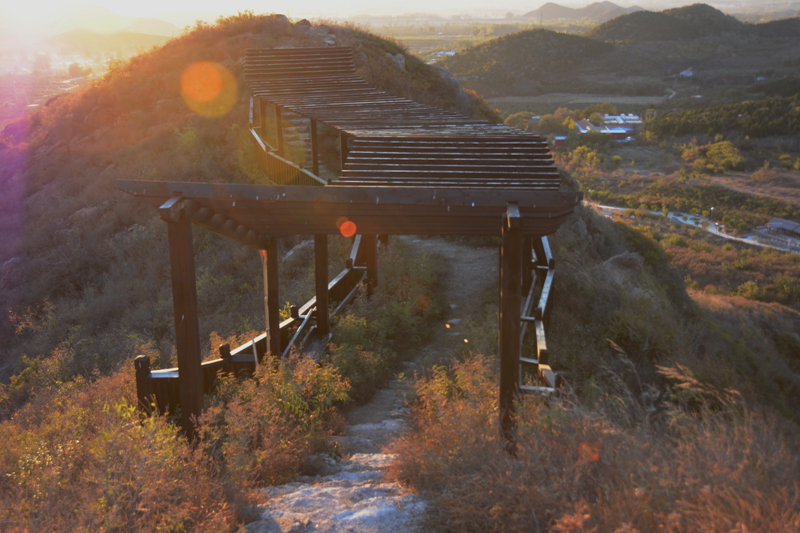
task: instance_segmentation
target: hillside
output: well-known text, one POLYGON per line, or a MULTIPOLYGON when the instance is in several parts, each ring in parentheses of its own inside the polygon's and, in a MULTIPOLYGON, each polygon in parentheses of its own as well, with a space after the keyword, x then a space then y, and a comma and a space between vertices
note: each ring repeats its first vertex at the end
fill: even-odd
MULTIPOLYGON (((545 107, 553 93, 561 103, 593 95, 606 95, 617 99, 616 103, 626 104, 626 96, 644 96, 635 100, 640 113, 648 104, 696 107, 708 102, 708 97, 720 93, 728 101, 746 98, 742 90, 758 82, 769 82, 800 74, 796 51, 800 43, 800 22, 795 18, 757 24, 743 23, 708 5, 697 4, 661 12, 639 11, 619 16, 589 30, 581 38, 602 41, 602 45, 594 47, 577 36, 543 39, 539 30, 528 30, 486 42, 445 59, 442 63, 468 87, 489 97, 506 96, 528 96, 540 115, 545 108, 551 112, 560 106, 554 103, 545 107), (697 94, 706 95, 702 102, 688 99, 697 94), (678 74, 692 68, 693 76, 683 77, 678 74), (555 61, 541 61, 540 55, 555 61)), ((504 109, 513 113, 522 109, 504 109)))
MULTIPOLYGON (((173 531, 229 533, 260 520, 267 504, 299 488, 295 481, 353 487, 353 480, 372 482, 371 471, 347 469, 337 480, 323 479, 332 466, 358 463, 340 442, 351 436, 341 413, 347 401, 368 399, 403 358, 419 357, 420 373, 397 376, 397 382, 416 389, 414 403, 393 411, 384 428, 398 428, 396 417, 412 411, 411 432, 399 445, 389 476, 416 491, 412 504, 426 498, 425 525, 434 531, 556 531, 651 531, 664 522, 680 531, 772 530, 789 532, 799 520, 800 466, 797 453, 800 394, 800 313, 777 304, 685 288, 691 281, 669 263, 670 255, 691 264, 693 256, 672 249, 682 235, 653 238, 626 223, 605 219, 581 205, 551 240, 556 269, 547 333, 552 368, 569 374, 560 398, 531 396, 519 402, 518 456, 506 453, 497 426, 497 239, 393 239, 379 253, 381 279, 372 298, 360 298, 340 317, 326 357, 318 362, 299 354, 261 365, 254 379, 220 378, 218 394, 208 396, 199 434, 191 444, 167 416, 139 417, 131 360, 145 353, 162 369, 175 363, 167 229, 152 208, 113 188, 117 179, 254 183, 261 180, 247 129, 249 95, 243 79, 243 51, 250 47, 353 46, 358 72, 371 84, 404 97, 483 118, 498 118, 479 97, 464 92, 445 72, 426 65, 394 43, 355 29, 244 13, 195 30, 120 65, 90 85, 55 98, 0 133, 0 341, 5 349, 0 354, 0 531, 173 531), (211 61, 224 78, 225 105, 193 112, 182 97, 181 75, 196 61, 211 61), (486 286, 475 295, 461 290, 477 278, 486 286), (434 347, 421 343, 431 337, 447 341, 434 347)), ((203 357, 225 342, 235 345, 251 340, 265 323, 259 253, 201 228, 193 232, 203 357)), ((519 66, 531 50, 540 56, 540 67, 569 76, 587 53, 609 62, 620 49, 584 38, 539 31, 532 46, 513 55, 519 66), (547 46, 562 43, 575 54, 566 68, 547 46)), ((280 298, 295 303, 311 296, 310 240, 281 239, 280 298)), ((373 532, 394 509, 381 487, 369 486, 344 500, 340 519, 373 532), (369 503, 374 514, 356 512, 369 503)), ((619 174, 604 182, 598 155, 584 148, 559 157, 563 190, 575 190, 594 178, 598 186, 623 185, 619 174)), ((786 271, 797 263, 786 257, 724 249, 734 271, 767 261, 786 271)), ((247 531, 322 529, 286 516, 286 507, 247 531)), ((349 251, 347 239, 330 238, 330 254, 340 265, 349 251)), ((800 300, 800 291, 780 271, 774 279, 800 300)), ((321 502, 300 494, 292 503, 309 510, 321 502)), ((335 139, 322 133, 330 157, 335 139)))
POLYGON ((706 35, 705 29, 689 20, 671 16, 664 12, 640 11, 618 17, 592 29, 585 36, 604 41, 631 41, 635 42, 650 41, 667 41, 696 39, 706 35))
POLYGON ((505 94, 514 94, 518 92, 537 91, 536 87, 548 85, 551 81, 549 77, 556 73, 565 74, 579 70, 583 66, 596 61, 598 57, 609 54, 615 48, 611 45, 594 41, 584 37, 556 32, 544 29, 535 29, 504 36, 469 49, 444 60, 444 66, 471 88, 487 96, 495 94, 502 88, 505 94))
MULTIPOLYGON (((0 183, 6 192, 0 199, 0 227, 5 235, 0 244, 0 306, 13 311, 0 316, 0 337, 5 347, 0 357, 0 375, 5 379, 19 372, 22 354, 39 359, 66 345, 65 375, 112 369, 131 359, 140 345, 150 344, 166 358, 171 354, 169 287, 165 285, 168 268, 164 230, 152 211, 114 189, 115 179, 138 179, 249 182, 260 180, 247 131, 248 98, 242 70, 245 48, 261 46, 324 46, 326 41, 354 47, 358 71, 372 84, 399 95, 444 108, 492 118, 491 111, 476 98, 463 94, 456 83, 409 55, 402 70, 387 54, 405 53, 396 44, 350 28, 291 23, 281 16, 261 17, 244 14, 212 27, 202 26, 164 46, 133 58, 90 86, 53 99, 22 121, 8 126, 0 135, 0 183), (192 113, 181 97, 181 72, 197 60, 215 61, 232 74, 232 108, 215 119, 192 113)), ((229 331, 263 321, 263 306, 248 287, 255 281, 245 271, 258 266, 257 254, 231 265, 228 260, 230 245, 209 236, 198 242, 198 268, 209 277, 199 290, 204 309, 204 338, 212 331, 229 331)))

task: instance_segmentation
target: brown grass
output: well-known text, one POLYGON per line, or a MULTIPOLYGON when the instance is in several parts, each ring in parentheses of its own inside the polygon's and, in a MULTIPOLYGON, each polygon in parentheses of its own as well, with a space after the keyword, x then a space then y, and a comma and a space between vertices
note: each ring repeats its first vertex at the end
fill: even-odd
POLYGON ((132 376, 126 372, 103 378, 88 386, 79 380, 56 386, 37 395, 38 401, 19 411, 14 419, 2 423, 3 446, 0 455, 0 530, 11 532, 36 531, 68 532, 79 531, 228 531, 235 519, 233 508, 227 503, 222 482, 212 475, 202 454, 196 453, 164 418, 154 417, 141 423, 131 401, 132 376))
POLYGON ((581 532, 796 531, 800 524, 800 465, 792 450, 798 440, 767 413, 749 410, 744 404, 719 399, 724 408, 692 414, 668 405, 657 405, 631 430, 614 423, 621 399, 607 396, 591 408, 565 401, 550 403, 528 397, 519 404, 517 459, 504 454, 498 430, 493 365, 486 357, 478 356, 419 381, 415 430, 397 445, 399 459, 392 474, 435 500, 429 518, 432 531, 538 531, 581 532))

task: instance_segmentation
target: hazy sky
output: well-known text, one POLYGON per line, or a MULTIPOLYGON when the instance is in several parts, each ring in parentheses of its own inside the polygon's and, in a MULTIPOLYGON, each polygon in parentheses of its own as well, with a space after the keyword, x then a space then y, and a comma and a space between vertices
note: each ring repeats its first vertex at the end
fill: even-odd
MULTIPOLYGON (((435 3, 428 0, 333 0, 135 0, 0 0, 0 41, 33 41, 48 34, 58 33, 59 22, 72 13, 94 7, 102 6, 122 15, 137 17, 152 17, 168 21, 180 28, 191 25, 197 20, 214 21, 220 16, 234 14, 238 11, 251 10, 257 13, 282 13, 293 19, 342 19, 359 15, 401 15, 413 13, 433 14, 448 17, 458 15, 500 18, 509 12, 519 15, 538 8, 549 0, 439 0, 435 3)), ((636 5, 652 10, 690 4, 701 0, 611 0, 616 4, 626 7, 636 5)), ((708 3, 722 9, 759 0, 704 0, 708 3)), ((572 7, 582 7, 598 0, 551 0, 559 4, 572 7)))
MULTIPOLYGON (((420 12, 444 15, 471 14, 486 15, 493 13, 501 17, 509 11, 519 14, 538 8, 548 0, 504 0, 488 2, 484 0, 440 0, 434 3, 427 0, 404 0, 400 1, 374 0, 290 0, 198 0, 184 1, 146 0, 97 0, 93 2, 80 1, 36 0, 4 0, 0 12, 3 19, 3 26, 10 27, 9 22, 14 21, 15 30, 28 29, 50 25, 69 12, 94 6, 101 5, 123 15, 162 18, 166 20, 173 20, 188 16, 191 23, 192 16, 199 14, 208 17, 231 14, 245 10, 251 10, 257 13, 282 13, 292 18, 313 18, 337 16, 400 14, 420 12)), ((588 4, 594 0, 557 0, 560 5, 580 6, 588 4)), ((635 4, 635 0, 615 0, 618 5, 628 6, 635 4)))

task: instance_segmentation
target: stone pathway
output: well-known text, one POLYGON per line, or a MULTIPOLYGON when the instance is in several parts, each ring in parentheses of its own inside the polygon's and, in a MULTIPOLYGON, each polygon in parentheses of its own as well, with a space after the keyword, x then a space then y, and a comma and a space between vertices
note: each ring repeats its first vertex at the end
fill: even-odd
MULTIPOLYGON (((336 532, 379 533, 422 531, 420 523, 426 507, 424 500, 409 492, 397 483, 384 481, 384 471, 392 462, 394 456, 381 451, 404 431, 407 411, 405 404, 411 390, 410 383, 394 379, 377 393, 371 402, 352 411, 348 416, 349 422, 342 435, 333 438, 343 460, 337 461, 329 456, 321 457, 323 474, 315 477, 303 477, 297 482, 258 490, 266 504, 259 506, 263 519, 249 524, 243 528, 248 533, 277 533, 336 532)), ((416 367, 415 363, 406 363, 405 375, 413 374, 416 367)))
MULTIPOLYGON (((259 508, 262 518, 243 527, 240 533, 397 533, 412 533, 425 531, 423 524, 426 502, 397 483, 385 481, 384 472, 392 464, 393 456, 385 451, 406 428, 406 401, 412 393, 412 384, 405 380, 393 379, 368 403, 349 412, 343 434, 334 438, 341 461, 329 456, 320 457, 321 473, 315 477, 301 477, 297 482, 258 490, 264 503, 259 508)), ((406 363, 398 375, 413 376, 422 361, 431 362, 446 356, 462 339, 451 329, 445 328, 445 323, 457 324, 463 314, 469 312, 482 283, 497 283, 497 248, 475 248, 438 238, 430 239, 406 238, 421 251, 432 250, 443 253, 453 261, 452 275, 448 277, 446 292, 451 314, 427 345, 421 348, 415 361, 406 363)))

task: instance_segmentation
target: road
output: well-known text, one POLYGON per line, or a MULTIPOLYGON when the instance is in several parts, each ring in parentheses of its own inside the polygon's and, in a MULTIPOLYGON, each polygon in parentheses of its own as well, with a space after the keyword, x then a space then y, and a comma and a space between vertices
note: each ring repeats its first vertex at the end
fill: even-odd
MULTIPOLYGON (((720 230, 718 226, 711 220, 700 215, 675 211, 669 211, 666 218, 671 222, 693 226, 697 228, 702 229, 713 235, 726 239, 740 242, 756 246, 768 247, 787 252, 799 253, 796 251, 758 241, 755 235, 751 234, 742 237, 726 233, 720 230)), ((584 200, 584 205, 591 207, 610 218, 615 213, 621 216, 623 212, 627 211, 631 208, 623 208, 593 203, 584 200)), ((664 217, 663 212, 657 211, 650 211, 651 214, 664 217)))

